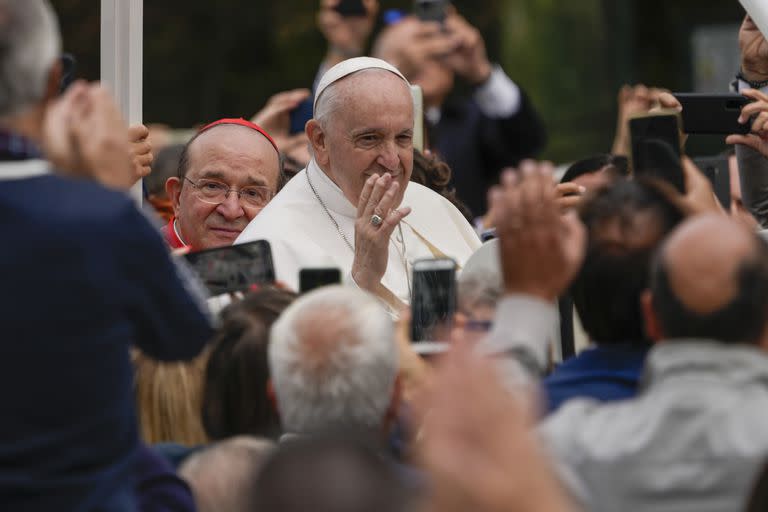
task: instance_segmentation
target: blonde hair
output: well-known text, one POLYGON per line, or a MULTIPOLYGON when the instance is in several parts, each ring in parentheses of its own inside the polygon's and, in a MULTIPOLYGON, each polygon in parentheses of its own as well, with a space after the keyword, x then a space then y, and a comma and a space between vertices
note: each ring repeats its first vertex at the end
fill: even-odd
POLYGON ((201 421, 202 395, 205 369, 209 353, 207 349, 192 361, 168 363, 155 361, 134 348, 132 355, 135 373, 135 391, 141 439, 147 443, 173 442, 188 446, 206 444, 208 440, 201 421))

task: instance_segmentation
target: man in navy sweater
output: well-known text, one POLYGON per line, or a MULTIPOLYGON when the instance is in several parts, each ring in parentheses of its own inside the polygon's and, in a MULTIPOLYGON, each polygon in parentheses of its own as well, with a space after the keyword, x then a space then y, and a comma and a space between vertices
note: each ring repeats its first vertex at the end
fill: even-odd
POLYGON ((100 87, 77 83, 58 99, 60 37, 55 16, 47 0, 0 0, 0 151, 0 213, 2 290, 0 359, 0 510, 135 511, 133 490, 139 444, 129 354, 131 344, 161 361, 191 358, 199 352, 210 335, 210 326, 196 282, 171 260, 161 237, 123 192, 103 187, 126 188, 136 180, 129 154, 127 127, 107 92, 100 87))

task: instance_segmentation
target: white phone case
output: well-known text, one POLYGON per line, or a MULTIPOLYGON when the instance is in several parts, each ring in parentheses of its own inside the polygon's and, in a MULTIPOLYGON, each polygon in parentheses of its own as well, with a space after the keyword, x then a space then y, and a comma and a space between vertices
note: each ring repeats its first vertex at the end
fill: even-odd
POLYGON ((768 38, 768 2, 765 0, 739 0, 747 12, 760 30, 764 37, 768 38))

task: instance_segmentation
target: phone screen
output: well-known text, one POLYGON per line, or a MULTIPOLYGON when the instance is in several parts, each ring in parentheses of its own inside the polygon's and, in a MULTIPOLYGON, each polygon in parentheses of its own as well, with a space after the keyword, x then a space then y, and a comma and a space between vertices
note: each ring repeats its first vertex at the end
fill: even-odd
POLYGON ((446 15, 446 10, 449 3, 448 0, 415 0, 415 12, 417 17, 422 21, 444 22, 446 15))
POLYGON ((275 282, 275 276, 270 245, 267 241, 264 240, 190 253, 184 256, 213 296, 231 292, 248 290, 252 284, 266 284, 275 282))
POLYGON ((456 307, 456 263, 449 259, 418 260, 414 266, 413 279, 411 339, 415 342, 430 341, 448 341, 452 320, 456 307))
POLYGON ((670 183, 684 194, 685 188, 681 160, 680 138, 678 124, 678 116, 674 114, 662 114, 630 119, 631 146, 633 169, 637 177, 648 176, 662 179, 670 183))
POLYGON ((299 283, 300 293, 303 294, 320 287, 337 284, 341 283, 341 271, 337 268, 308 268, 306 269, 301 269, 299 273, 299 283))
POLYGON ((363 3, 362 0, 339 0, 338 4, 336 5, 335 10, 343 16, 351 17, 353 16, 357 16, 361 17, 366 16, 367 12, 363 3))

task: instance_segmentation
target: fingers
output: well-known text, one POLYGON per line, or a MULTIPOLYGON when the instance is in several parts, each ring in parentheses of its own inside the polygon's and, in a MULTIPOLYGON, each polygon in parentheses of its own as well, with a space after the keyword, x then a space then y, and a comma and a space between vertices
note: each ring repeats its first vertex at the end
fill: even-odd
POLYGON ((675 96, 668 92, 661 92, 657 98, 661 108, 674 110, 681 113, 683 109, 682 106, 675 96))
POLYGON ((134 143, 143 141, 149 137, 149 129, 143 124, 136 125, 130 126, 128 131, 129 135, 129 140, 134 143))
POLYGON ((758 136, 753 134, 747 135, 731 135, 726 138, 726 144, 733 145, 737 144, 748 147, 757 151, 767 158, 768 158, 768 142, 765 141, 758 136))
POLYGON ((567 182, 565 183, 560 183, 556 185, 555 189, 557 197, 564 197, 574 195, 582 195, 587 191, 584 187, 572 182, 567 182))
POLYGON ((377 179, 376 180, 374 186, 363 212, 363 218, 370 218, 375 213, 382 217, 386 216, 387 212, 381 211, 377 211, 378 206, 389 187, 391 182, 391 176, 386 173, 377 179))
POLYGON ((375 213, 383 217, 387 216, 391 210, 394 204, 397 194, 399 190, 399 182, 392 182, 389 186, 381 200, 378 204, 374 209, 374 213, 375 213))
POLYGON ((386 216, 379 230, 381 236, 388 241, 393 231, 402 220, 409 215, 412 211, 410 207, 404 207, 402 208, 394 209, 390 211, 389 215, 386 216))
POLYGON ((360 218, 364 213, 369 201, 375 183, 378 178, 378 175, 372 175, 367 179, 365 183, 358 202, 357 217, 360 218))

